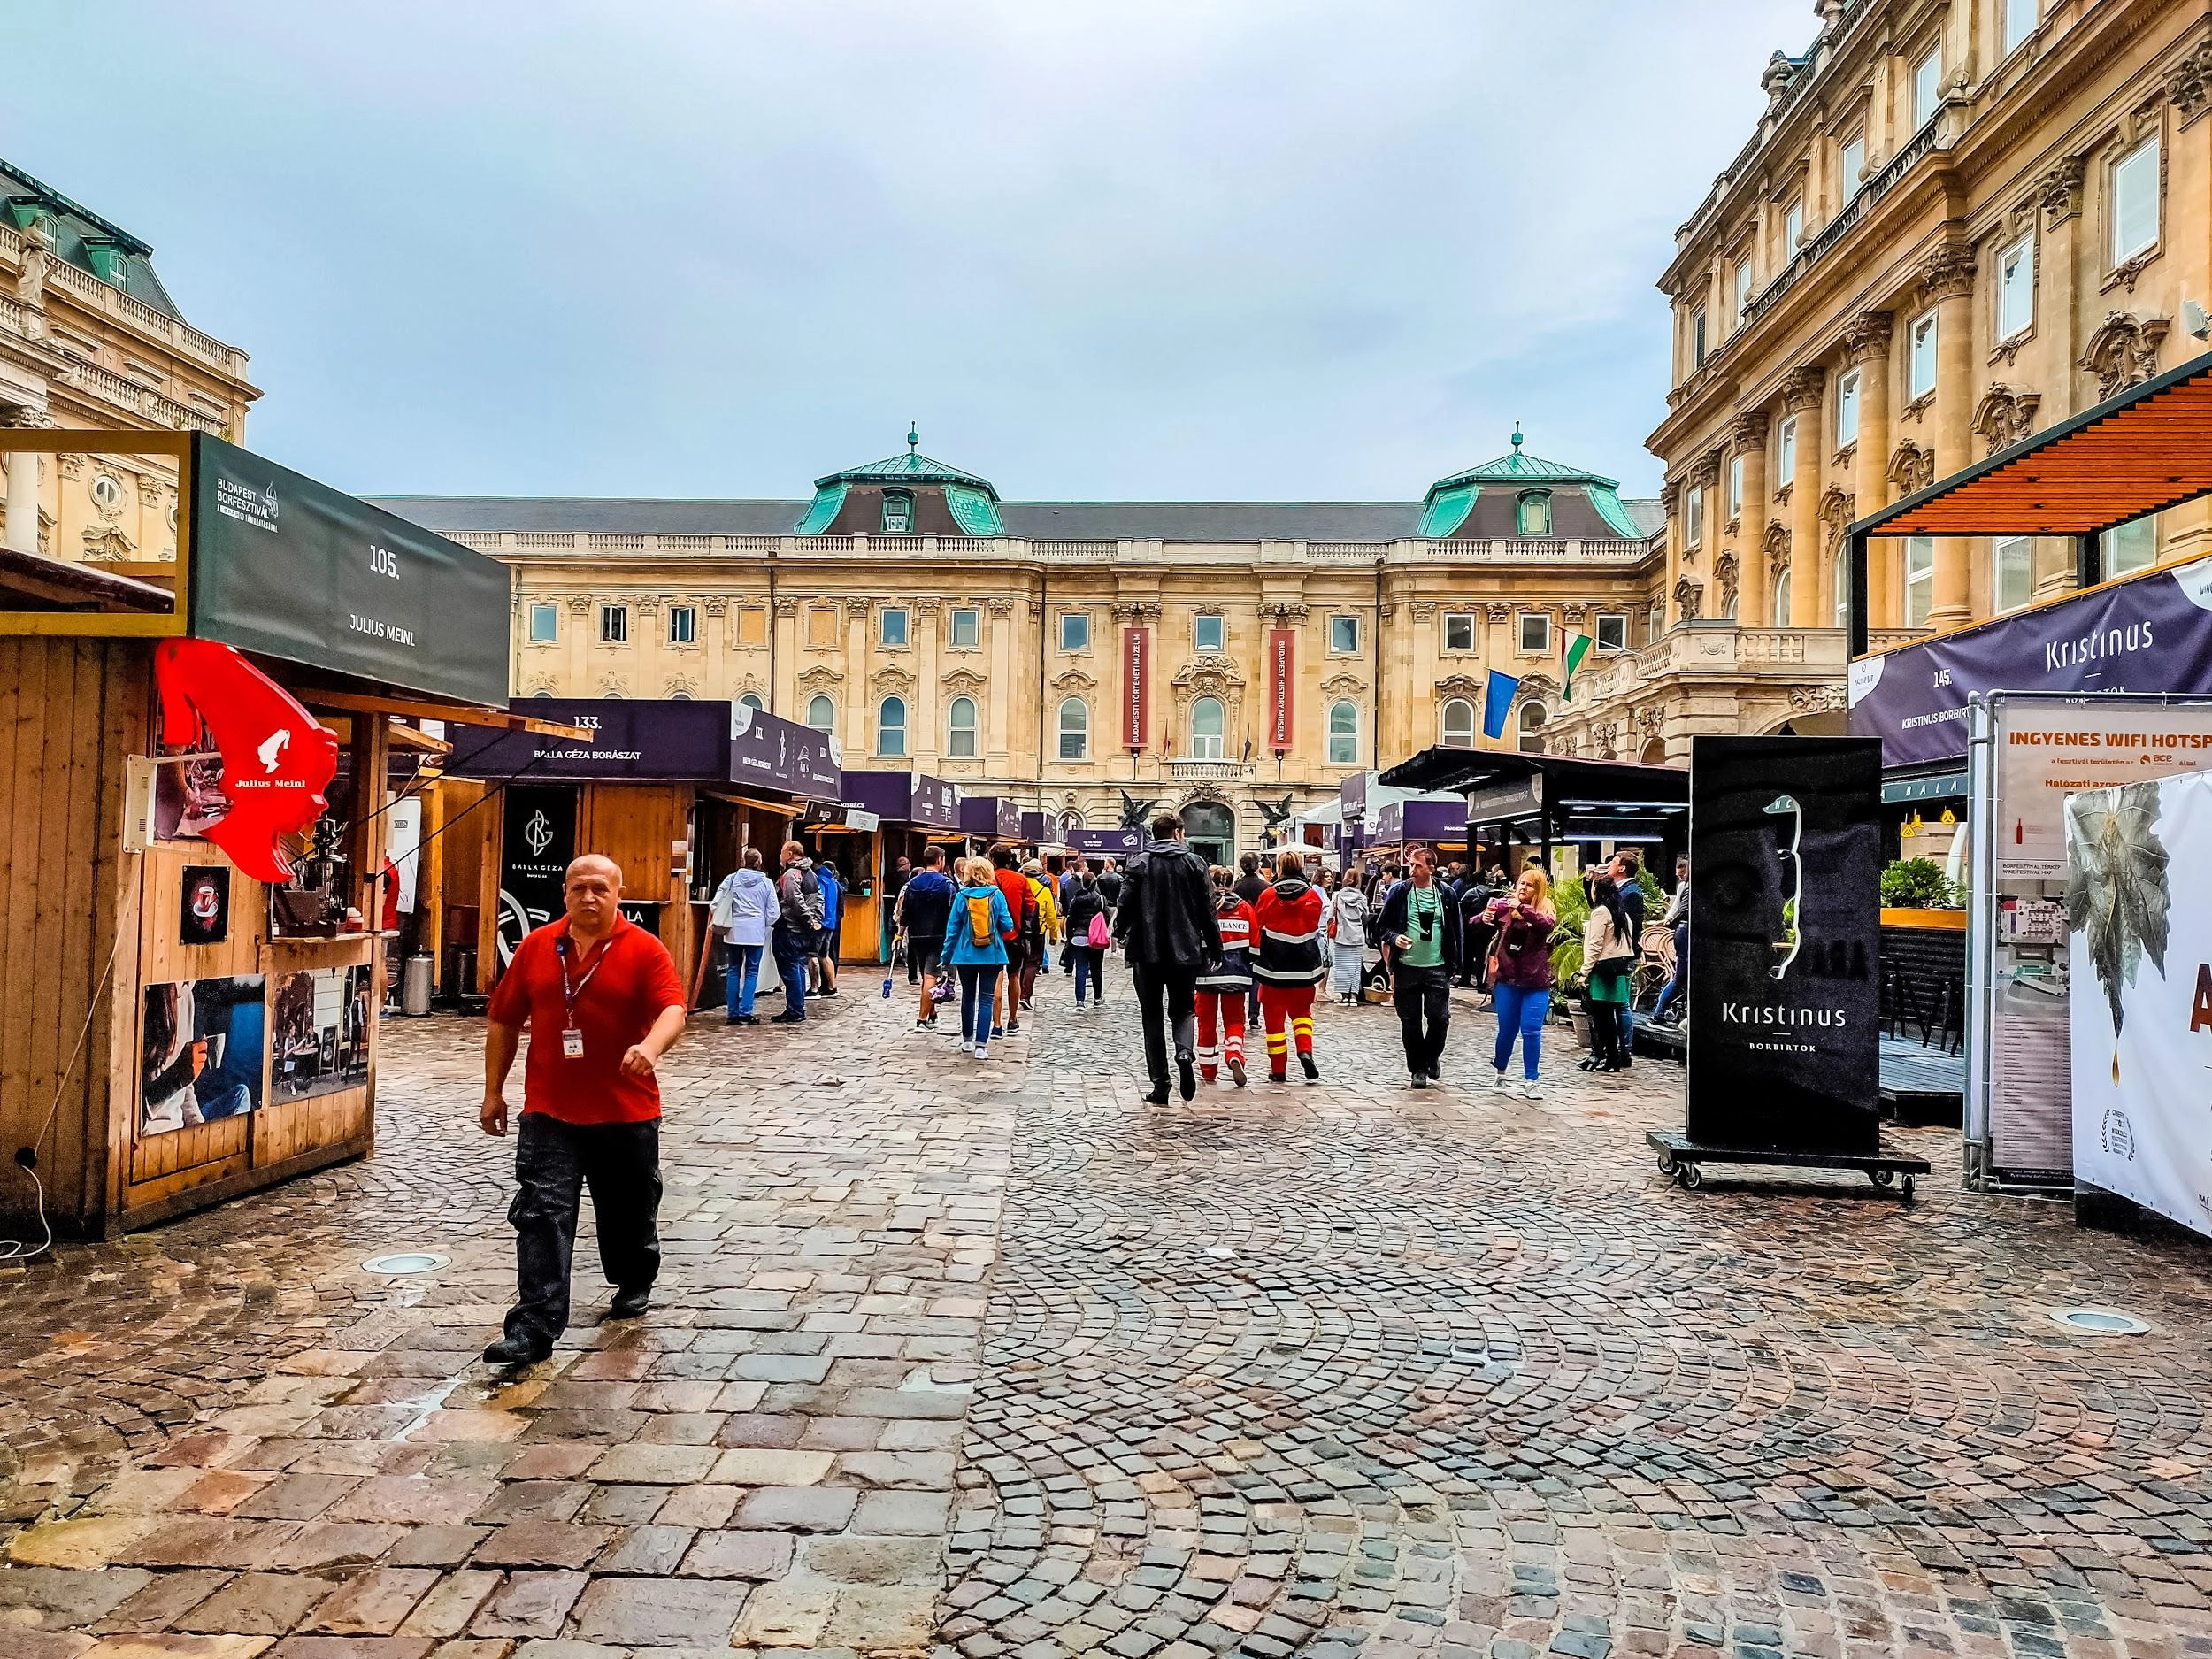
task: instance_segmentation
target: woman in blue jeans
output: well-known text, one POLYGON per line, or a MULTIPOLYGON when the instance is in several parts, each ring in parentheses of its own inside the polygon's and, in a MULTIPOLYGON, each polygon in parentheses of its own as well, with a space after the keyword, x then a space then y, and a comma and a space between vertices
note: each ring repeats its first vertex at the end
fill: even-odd
POLYGON ((1540 1099, 1539 1081, 1542 1027, 1548 1017, 1555 978, 1550 957, 1550 938, 1557 925, 1547 876, 1533 864, 1523 872, 1513 896, 1494 899, 1483 914, 1485 922, 1497 929, 1493 953, 1493 992, 1499 1028, 1494 1056, 1494 1087, 1499 1092, 1511 1092, 1507 1072, 1517 1033, 1520 1037, 1525 1079, 1521 1092, 1527 1099, 1540 1099))
POLYGON ((963 884, 954 896, 941 959, 953 966, 961 984, 962 1046, 978 1059, 986 1059, 997 979, 1008 963, 1006 941, 1014 934, 1015 923, 988 859, 967 859, 957 870, 963 884))
POLYGON ((722 881, 714 898, 711 921, 723 930, 726 950, 726 1014, 729 1024, 757 1025, 754 1006, 761 960, 779 907, 774 886, 764 874, 760 849, 749 846, 744 849, 741 867, 722 881))

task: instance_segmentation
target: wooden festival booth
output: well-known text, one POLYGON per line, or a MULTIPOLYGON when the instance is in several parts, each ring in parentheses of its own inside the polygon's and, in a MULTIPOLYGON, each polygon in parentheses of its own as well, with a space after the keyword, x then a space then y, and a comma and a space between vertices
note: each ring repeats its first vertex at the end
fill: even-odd
POLYGON ((46 430, 0 432, 0 453, 39 457, 56 552, 0 551, 0 1231, 35 1245, 43 1233, 90 1237, 145 1225, 371 1149, 374 1139, 378 1013, 386 990, 386 857, 394 733, 434 772, 449 721, 505 722, 510 620, 509 573, 495 561, 205 434, 46 430), (127 558, 59 534, 65 490, 88 483, 95 502, 175 502, 174 515, 142 513, 127 558))

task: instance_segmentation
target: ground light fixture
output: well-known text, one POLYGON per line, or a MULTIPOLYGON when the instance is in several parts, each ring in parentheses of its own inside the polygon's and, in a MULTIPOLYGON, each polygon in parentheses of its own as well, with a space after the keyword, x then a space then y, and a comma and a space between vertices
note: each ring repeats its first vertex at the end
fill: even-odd
POLYGON ((2147 1334, 2153 1328, 2144 1320, 2118 1310, 2101 1307, 2076 1307, 2047 1309, 2047 1315, 2057 1325, 2075 1333, 2101 1336, 2124 1336, 2147 1334))
POLYGON ((362 1264, 363 1271, 373 1275, 389 1277, 417 1276, 434 1272, 449 1264, 450 1256, 430 1251, 408 1251, 382 1255, 367 1259, 362 1264))

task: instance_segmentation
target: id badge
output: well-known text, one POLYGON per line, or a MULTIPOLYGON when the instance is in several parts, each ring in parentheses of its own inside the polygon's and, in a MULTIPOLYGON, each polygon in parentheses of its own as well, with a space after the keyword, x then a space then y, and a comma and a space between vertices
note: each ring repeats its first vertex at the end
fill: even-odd
POLYGON ((564 1030, 562 1034, 564 1056, 571 1059, 583 1057, 585 1052, 583 1033, 580 1028, 570 1027, 564 1030))

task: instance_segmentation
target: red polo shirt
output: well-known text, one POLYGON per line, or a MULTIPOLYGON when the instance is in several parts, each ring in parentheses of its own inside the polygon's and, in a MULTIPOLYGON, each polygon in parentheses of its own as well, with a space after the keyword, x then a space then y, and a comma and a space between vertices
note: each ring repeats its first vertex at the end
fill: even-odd
POLYGON ((526 1064, 524 1110, 584 1125, 650 1121, 662 1114, 657 1079, 631 1077, 621 1071, 621 1056, 646 1036, 664 1009, 686 1005, 685 989, 665 948, 655 935, 623 918, 597 947, 568 963, 574 1024, 583 1033, 583 1056, 566 1057, 563 1034, 571 1020, 559 952, 570 932, 565 917, 527 934, 495 989, 488 1010, 490 1020, 532 1032, 526 1064))
POLYGON ((1025 903, 1033 898, 1028 879, 1017 869, 1009 867, 997 870, 994 879, 1006 902, 1012 926, 1004 936, 1010 943, 1018 941, 1025 903))

